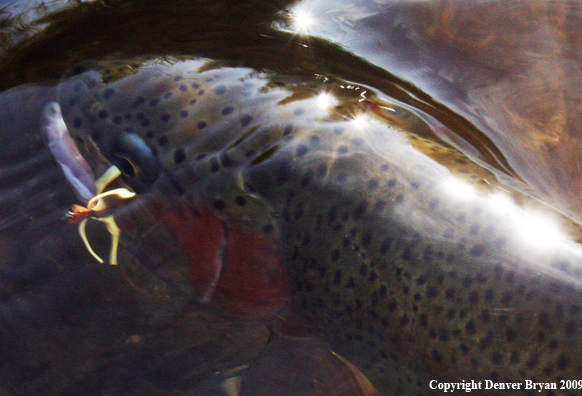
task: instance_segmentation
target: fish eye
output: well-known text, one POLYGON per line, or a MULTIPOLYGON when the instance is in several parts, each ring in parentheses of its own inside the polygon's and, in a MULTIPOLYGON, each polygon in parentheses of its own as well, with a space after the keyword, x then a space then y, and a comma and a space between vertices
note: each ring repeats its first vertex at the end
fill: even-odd
POLYGON ((110 143, 108 156, 113 165, 117 166, 122 173, 125 181, 138 192, 142 191, 157 180, 161 172, 161 167, 152 149, 139 137, 133 133, 124 133, 110 143))
POLYGON ((121 154, 115 155, 117 154, 112 154, 111 158, 111 162, 121 171, 123 175, 130 177, 135 177, 139 172, 139 168, 128 158, 121 154))

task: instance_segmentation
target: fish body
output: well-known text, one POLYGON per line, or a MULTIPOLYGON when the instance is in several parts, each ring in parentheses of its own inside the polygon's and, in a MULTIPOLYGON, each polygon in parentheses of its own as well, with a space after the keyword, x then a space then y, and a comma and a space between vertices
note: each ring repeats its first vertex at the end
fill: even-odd
MULTIPOLYGON (((429 387, 430 380, 453 382, 464 380, 522 383, 526 379, 559 384, 560 379, 577 379, 581 373, 582 249, 570 241, 548 237, 534 244, 522 235, 526 213, 510 204, 495 207, 491 194, 472 192, 461 194, 451 171, 415 148, 403 130, 374 116, 372 102, 380 103, 372 89, 326 76, 286 76, 201 59, 157 60, 88 65, 75 69, 58 86, 58 100, 68 129, 88 163, 98 175, 113 163, 125 172, 124 181, 139 193, 133 201, 116 208, 122 243, 135 244, 150 230, 131 217, 138 204, 171 232, 190 258, 187 275, 197 300, 232 315, 252 320, 275 320, 271 328, 285 334, 285 315, 298 314, 304 322, 305 332, 321 337, 340 355, 355 365, 382 394, 440 394, 429 387)), ((172 263, 149 263, 171 269, 172 263)), ((483 394, 496 394, 496 389, 482 389, 483 394)), ((567 390, 555 390, 555 394, 574 394, 567 390)))

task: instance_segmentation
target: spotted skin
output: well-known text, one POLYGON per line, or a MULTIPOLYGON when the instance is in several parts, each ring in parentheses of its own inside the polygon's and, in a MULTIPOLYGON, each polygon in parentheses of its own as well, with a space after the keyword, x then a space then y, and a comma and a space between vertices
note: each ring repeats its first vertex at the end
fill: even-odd
MULTIPOLYGON (((582 371, 580 360, 582 329, 582 250, 571 242, 560 241, 548 247, 530 245, 519 236, 510 214, 494 210, 484 194, 465 198, 450 195, 446 187, 452 172, 420 151, 419 144, 408 140, 408 133, 375 116, 373 90, 324 76, 289 77, 202 60, 149 60, 128 67, 100 64, 78 70, 59 85, 58 97, 66 124, 86 159, 98 173, 105 169, 117 135, 133 132, 148 144, 180 193, 173 197, 191 208, 208 208, 222 224, 242 224, 264 240, 277 241, 282 247, 289 278, 289 309, 300 312, 310 330, 330 343, 334 350, 357 366, 382 393, 429 395, 428 380, 472 380, 557 382, 561 379, 578 379, 582 371), (336 98, 330 109, 321 109, 318 95, 325 90, 336 98), (352 119, 361 112, 367 115, 363 126, 352 119), (361 100, 365 89, 370 100, 361 100)), ((547 394, 564 395, 575 393, 557 390, 547 394)), ((434 145, 440 153, 449 149, 434 145)))

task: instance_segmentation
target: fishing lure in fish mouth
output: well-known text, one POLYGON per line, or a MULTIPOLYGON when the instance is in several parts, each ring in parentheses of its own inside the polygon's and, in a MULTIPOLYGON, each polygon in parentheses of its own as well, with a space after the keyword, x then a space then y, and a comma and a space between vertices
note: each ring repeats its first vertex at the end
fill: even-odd
POLYGON ((86 208, 79 205, 73 205, 72 212, 69 212, 69 221, 72 223, 79 223, 79 234, 90 254, 100 263, 104 263, 103 259, 94 252, 86 235, 86 224, 90 218, 100 221, 106 224, 107 229, 111 236, 111 246, 109 260, 110 265, 117 265, 117 253, 120 236, 120 230, 116 223, 113 215, 102 217, 92 216, 98 212, 104 210, 107 206, 102 198, 109 196, 114 195, 122 199, 128 199, 136 196, 135 192, 130 191, 126 188, 119 188, 103 192, 106 186, 108 185, 121 175, 120 170, 115 166, 111 166, 96 182, 98 194, 93 197, 89 200, 86 208))
POLYGON ((86 235, 86 222, 91 218, 105 223, 112 240, 109 259, 111 265, 117 265, 117 253, 120 235, 120 230, 115 221, 114 216, 98 217, 97 213, 108 208, 103 198, 109 196, 116 196, 122 199, 128 199, 134 197, 136 193, 124 188, 118 188, 104 192, 105 188, 121 175, 121 171, 113 164, 99 179, 95 180, 90 167, 79 151, 70 135, 62 117, 60 106, 55 102, 49 102, 43 110, 42 129, 44 137, 53 156, 63 171, 68 182, 75 190, 79 198, 88 201, 86 207, 74 204, 68 220, 72 223, 79 223, 79 234, 90 254, 100 263, 104 263, 103 259, 95 253, 90 244, 86 235))

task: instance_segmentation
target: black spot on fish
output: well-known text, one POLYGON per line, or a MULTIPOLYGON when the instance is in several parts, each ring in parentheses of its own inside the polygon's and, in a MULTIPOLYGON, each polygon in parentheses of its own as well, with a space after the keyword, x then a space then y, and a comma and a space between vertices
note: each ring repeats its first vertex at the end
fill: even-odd
POLYGON ((340 154, 344 154, 348 152, 349 151, 347 146, 343 145, 344 146, 340 146, 337 151, 340 154))
POLYGON ((383 299, 387 297, 388 293, 387 287, 384 285, 382 285, 378 290, 378 294, 379 298, 383 299))
POLYGON ((196 103, 196 99, 194 99, 190 101, 189 104, 190 105, 194 105, 196 103))
POLYGON ((570 359, 564 354, 562 354, 558 357, 557 362, 557 368, 561 370, 564 370, 570 367, 570 359))
POLYGON ((380 254, 382 255, 386 255, 390 248, 392 243, 392 239, 390 238, 385 238, 382 242, 380 248, 380 254))
POLYGON ((262 228, 265 233, 269 233, 273 231, 274 228, 273 225, 269 224, 267 224, 262 227, 264 228, 262 228))
POLYGON ((211 172, 217 172, 220 168, 220 166, 217 159, 213 157, 210 161, 211 166, 210 167, 211 172))
POLYGON ((466 344, 462 343, 459 346, 459 348, 464 355, 468 355, 470 351, 469 347, 466 344))
POLYGON ((391 300, 387 305, 388 311, 393 313, 394 312, 398 309, 398 305, 396 301, 395 300, 391 300))
POLYGON ((166 113, 160 116, 160 120, 163 122, 167 122, 169 121, 171 117, 170 114, 166 113))
POLYGON ((101 136, 99 132, 94 132, 91 136, 92 139, 96 142, 100 141, 101 140, 101 136))
POLYGON ((364 215, 366 211, 368 206, 368 202, 366 201, 364 201, 359 204, 358 205, 354 211, 354 217, 357 221, 358 220, 364 215))
POLYGON ((308 147, 302 144, 301 144, 297 146, 296 153, 297 156, 300 157, 304 155, 308 152, 308 147))
POLYGON ((227 168, 236 165, 236 163, 227 153, 223 153, 221 156, 221 160, 222 166, 227 168))
POLYGON ((146 119, 145 119, 141 121, 141 125, 144 127, 146 127, 150 125, 150 121, 146 119))
POLYGON ((245 127, 249 125, 251 123, 252 119, 253 118, 249 115, 244 115, 241 119, 241 126, 245 127))
POLYGON ((341 184, 344 185, 347 181, 348 175, 346 173, 342 172, 336 176, 336 180, 341 184))
POLYGON ((328 169, 327 165, 323 164, 317 168, 316 176, 319 178, 322 178, 327 175, 328 169))
POLYGON ((539 364, 540 362, 539 357, 540 356, 536 354, 526 363, 526 367, 531 370, 535 369, 539 364))
POLYGON ((73 126, 76 128, 80 128, 82 125, 82 120, 79 118, 75 118, 73 121, 73 126))
POLYGON ((345 287, 349 289, 353 289, 357 286, 356 285, 355 281, 353 277, 350 277, 346 283, 345 287))
POLYGON ((173 80, 176 82, 177 82, 183 79, 185 77, 181 76, 175 76, 173 80))
POLYGON ((469 295, 469 302, 474 305, 479 303, 479 295, 478 291, 471 291, 469 295))
POLYGON ((183 162, 186 159, 185 152, 184 148, 180 148, 174 151, 174 162, 175 164, 179 164, 183 162))
POLYGON ((114 89, 110 88, 108 88, 103 91, 103 97, 105 100, 109 100, 110 98, 114 96, 115 93, 114 89))
POLYGON ((438 289, 436 286, 432 285, 431 285, 427 287, 427 296, 431 298, 436 298, 438 295, 438 289))
POLYGON ((236 196, 235 199, 235 203, 240 206, 242 207, 246 205, 246 199, 242 196, 236 196))
MULTIPOLYGON (((179 87, 179 90, 182 92, 187 92, 188 90, 187 86, 185 84, 181 84, 179 87)), ((200 95, 204 92, 202 91, 201 91, 200 95)))
POLYGON ((147 131, 146 133, 146 137, 151 139, 152 138, 155 136, 155 132, 150 130, 151 131, 147 131))
POLYGON ((370 191, 374 191, 378 188, 379 184, 379 183, 378 179, 369 179, 367 183, 367 189, 370 191))
POLYGON ((225 115, 227 115, 233 112, 233 107, 227 106, 229 107, 225 107, 222 111, 222 114, 225 115))
POLYGON ((294 115, 299 116, 305 113, 305 110, 303 109, 297 109, 294 111, 294 115))
POLYGON ((137 97, 133 103, 132 106, 134 108, 138 107, 144 103, 145 101, 146 100, 142 97, 137 97))
POLYGON ((158 141, 157 141, 160 146, 165 146, 168 142, 168 138, 165 136, 160 136, 162 137, 158 138, 158 141))
POLYGON ((396 179, 392 178, 394 179, 390 179, 387 184, 388 187, 393 187, 395 186, 397 182, 396 179))
POLYGON ((227 205, 226 204, 223 200, 218 199, 214 201, 214 206, 217 210, 221 210, 225 209, 227 205))
POLYGON ((491 362, 496 365, 499 365, 503 364, 503 355, 497 352, 493 352, 491 355, 491 362))
POLYGON ((225 86, 223 85, 219 85, 221 86, 217 86, 214 91, 216 95, 223 95, 226 91, 227 90, 225 86))
POLYGON ((336 218, 336 211, 337 211, 335 206, 333 206, 328 210, 327 217, 327 221, 329 225, 333 224, 336 218))
POLYGON ((302 186, 306 186, 310 184, 312 182, 314 175, 313 176, 313 172, 310 168, 305 174, 302 179, 301 184, 302 186))
POLYGON ((298 203, 295 210, 294 215, 295 220, 300 220, 303 214, 303 206, 301 202, 299 203, 298 203))
POLYGON ((372 236, 371 232, 368 232, 362 237, 361 244, 362 242, 362 246, 366 247, 370 244, 372 240, 372 236))
POLYGON ((184 118, 188 117, 189 113, 187 112, 189 111, 183 110, 180 112, 180 117, 183 118, 184 118))
POLYGON ((167 92, 164 96, 165 99, 168 99, 172 97, 173 95, 173 93, 171 92, 167 92))
POLYGON ((442 363, 443 357, 441 353, 440 352, 436 350, 432 350, 431 356, 432 354, 432 360, 437 363, 442 363))
POLYGON ((572 321, 569 321, 566 325, 564 329, 564 336, 568 338, 570 338, 576 335, 577 331, 577 327, 576 322, 572 321))
POLYGON ((521 361, 520 356, 518 351, 513 351, 510 356, 510 362, 513 364, 519 364, 521 361))
POLYGON ((360 275, 365 276, 367 276, 369 270, 367 265, 365 264, 361 264, 359 270, 360 275))
POLYGON ((200 121, 197 125, 198 129, 203 129, 207 126, 206 122, 202 121, 200 121))
POLYGON ((465 327, 465 331, 468 335, 472 336, 476 334, 477 330, 475 321, 471 319, 471 320, 468 321, 465 327))
POLYGON ((485 302, 489 303, 493 302, 495 293, 494 294, 494 290, 490 288, 488 288, 487 290, 486 288, 484 295, 485 295, 484 300, 485 298, 485 302))
POLYGON ((293 130, 293 126, 290 124, 286 126, 283 132, 283 136, 287 136, 291 134, 293 130))
POLYGON ((102 110, 98 112, 98 118, 102 120, 106 119, 108 116, 108 112, 106 110, 102 110))
POLYGON ((320 137, 318 136, 311 136, 309 139, 309 141, 310 145, 315 146, 319 145, 320 141, 320 137))
POLYGON ((154 99, 150 100, 150 106, 157 106, 159 104, 160 100, 160 99, 155 98, 157 99, 154 99))
POLYGON ((202 96, 205 92, 205 90, 200 90, 198 93, 199 96, 202 96))
POLYGON ((502 297, 500 301, 502 304, 507 305, 508 305, 511 300, 512 300, 513 296, 514 295, 510 292, 505 292, 502 297))
POLYGON ((377 213, 381 212, 384 210, 386 203, 386 202, 382 200, 378 200, 373 206, 372 210, 377 213))

